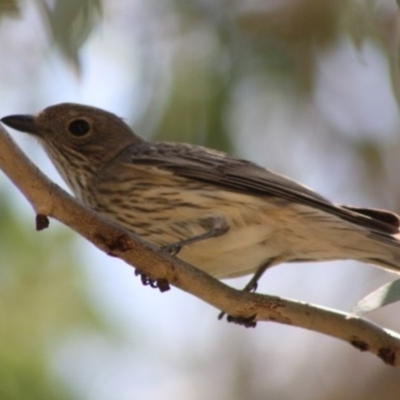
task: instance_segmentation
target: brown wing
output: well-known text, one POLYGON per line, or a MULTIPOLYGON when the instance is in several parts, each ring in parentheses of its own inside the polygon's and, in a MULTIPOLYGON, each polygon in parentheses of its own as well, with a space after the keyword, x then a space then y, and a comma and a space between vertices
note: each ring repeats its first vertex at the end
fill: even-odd
POLYGON ((197 146, 185 144, 161 143, 146 143, 129 149, 133 157, 130 162, 141 164, 147 164, 165 169, 179 176, 202 181, 228 190, 261 196, 272 196, 319 209, 347 221, 366 228, 372 231, 373 236, 382 240, 397 241, 389 235, 399 233, 400 219, 396 214, 381 210, 336 205, 308 188, 292 180, 263 168, 253 163, 233 157, 223 153, 197 146))

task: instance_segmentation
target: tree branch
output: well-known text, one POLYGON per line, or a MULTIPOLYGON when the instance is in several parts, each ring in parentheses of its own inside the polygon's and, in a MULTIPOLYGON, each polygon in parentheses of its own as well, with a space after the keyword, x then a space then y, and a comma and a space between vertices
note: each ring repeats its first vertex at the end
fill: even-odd
POLYGON ((54 183, 49 180, 24 154, 15 144, 0 125, 0 167, 28 200, 37 214, 37 229, 44 229, 48 223, 46 216, 57 219, 77 232, 109 255, 117 256, 149 277, 158 282, 161 290, 168 288, 165 281, 199 298, 230 315, 246 318, 256 315, 255 321, 273 321, 288 325, 293 325, 329 335, 347 342, 362 351, 368 351, 378 356, 389 365, 400 366, 400 335, 363 319, 319 306, 277 297, 243 292, 232 288, 213 278, 204 272, 168 255, 117 225, 111 223, 95 212, 83 206, 54 183))

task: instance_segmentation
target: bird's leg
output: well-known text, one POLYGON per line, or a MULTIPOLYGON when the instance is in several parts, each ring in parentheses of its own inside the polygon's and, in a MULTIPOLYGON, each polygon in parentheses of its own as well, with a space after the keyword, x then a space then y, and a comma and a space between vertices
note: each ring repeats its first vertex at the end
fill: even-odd
POLYGON ((224 234, 229 230, 229 226, 226 221, 223 217, 218 216, 216 217, 212 217, 206 218, 198 222, 199 224, 207 230, 204 233, 167 245, 160 247, 165 251, 169 253, 174 256, 178 254, 184 246, 198 242, 207 239, 220 236, 224 234))
POLYGON ((262 264, 255 272, 250 280, 243 289, 243 291, 250 292, 254 292, 257 290, 258 282, 259 280, 268 268, 275 264, 276 258, 271 258, 262 264))
MULTIPOLYGON (((257 288, 259 280, 264 273, 269 268, 276 263, 277 259, 276 257, 268 260, 261 265, 256 271, 250 280, 243 289, 243 291, 248 292, 255 292, 257 288)), ((227 318, 228 322, 233 322, 242 325, 246 327, 255 327, 256 325, 255 319, 256 315, 254 315, 248 318, 240 317, 235 317, 228 315, 227 318)), ((225 313, 223 311, 218 315, 218 319, 220 320, 224 317, 225 313)))
MULTIPOLYGON (((215 216, 202 219, 197 223, 207 231, 199 235, 191 237, 190 238, 161 247, 161 249, 169 253, 174 256, 179 253, 183 246, 200 241, 210 238, 215 237, 222 235, 228 231, 229 227, 226 221, 223 217, 215 216)), ((164 280, 154 280, 150 278, 137 269, 135 274, 140 276, 143 284, 148 285, 153 288, 158 288, 162 292, 166 291, 170 289, 168 282, 164 280)))

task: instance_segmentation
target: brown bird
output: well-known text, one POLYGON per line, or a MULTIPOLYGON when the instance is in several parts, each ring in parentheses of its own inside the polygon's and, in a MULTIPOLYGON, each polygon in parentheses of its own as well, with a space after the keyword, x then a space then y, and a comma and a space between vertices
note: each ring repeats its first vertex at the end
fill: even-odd
POLYGON ((13 115, 5 117, 0 121, 13 128, 28 133, 38 139, 65 181, 80 201, 108 218, 193 265, 218 278, 228 278, 256 272, 246 289, 254 289, 258 278, 266 268, 284 262, 352 259, 376 265, 395 272, 400 273, 400 219, 396 214, 383 210, 351 207, 333 203, 311 190, 285 177, 269 171, 251 162, 232 157, 222 152, 188 144, 160 142, 148 142, 138 136, 118 117, 108 112, 88 106, 66 103, 49 107, 37 115, 13 115))

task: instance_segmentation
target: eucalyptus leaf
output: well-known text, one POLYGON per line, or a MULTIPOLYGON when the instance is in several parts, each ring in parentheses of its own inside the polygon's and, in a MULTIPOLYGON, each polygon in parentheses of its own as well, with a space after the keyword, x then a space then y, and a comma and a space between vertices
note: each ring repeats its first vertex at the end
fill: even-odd
POLYGON ((380 287, 374 291, 370 293, 358 302, 351 312, 356 315, 360 316, 364 314, 378 309, 395 302, 400 301, 400 279, 393 281, 388 283, 380 287))

